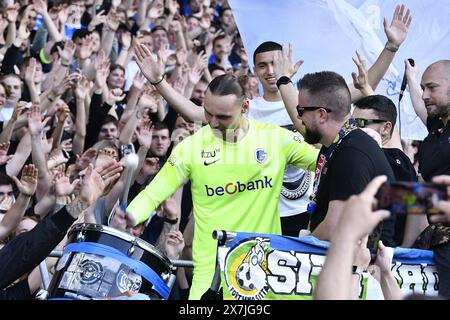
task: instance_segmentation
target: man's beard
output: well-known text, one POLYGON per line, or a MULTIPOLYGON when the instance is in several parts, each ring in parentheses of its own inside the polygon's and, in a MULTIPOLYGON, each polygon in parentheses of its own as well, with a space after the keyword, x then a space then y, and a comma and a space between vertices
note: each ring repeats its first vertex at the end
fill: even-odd
POLYGON ((433 111, 429 112, 428 113, 428 117, 431 118, 447 118, 450 113, 450 103, 446 106, 436 106, 436 107, 433 111))
POLYGON ((305 142, 309 143, 310 144, 315 144, 319 143, 322 137, 319 132, 309 129, 305 126, 305 133, 304 138, 305 142))

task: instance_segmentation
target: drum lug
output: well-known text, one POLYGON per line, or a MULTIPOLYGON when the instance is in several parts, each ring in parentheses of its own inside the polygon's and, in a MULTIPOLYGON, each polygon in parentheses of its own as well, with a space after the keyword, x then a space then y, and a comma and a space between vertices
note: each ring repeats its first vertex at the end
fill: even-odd
POLYGON ((137 246, 137 241, 135 240, 133 240, 132 245, 133 246, 129 248, 127 252, 127 255, 130 256, 134 253, 135 249, 136 244, 137 246))
POLYGON ((165 283, 166 282, 169 280, 171 273, 165 272, 161 274, 161 277, 165 283))
POLYGON ((82 231, 79 233, 78 232, 77 239, 76 238, 77 242, 84 242, 85 238, 85 232, 84 230, 82 231))

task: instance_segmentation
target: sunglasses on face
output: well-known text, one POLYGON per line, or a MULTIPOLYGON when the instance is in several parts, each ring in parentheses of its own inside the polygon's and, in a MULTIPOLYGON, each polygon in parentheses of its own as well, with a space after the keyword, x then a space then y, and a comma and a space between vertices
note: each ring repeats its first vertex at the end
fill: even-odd
POLYGON ((304 112, 308 111, 312 111, 320 109, 324 109, 325 110, 329 113, 333 111, 332 110, 324 107, 318 106, 308 106, 300 107, 298 104, 296 107, 299 117, 302 117, 304 113, 304 112))
POLYGON ((387 122, 387 120, 377 119, 370 119, 358 118, 353 119, 357 122, 360 128, 363 128, 371 124, 376 123, 382 123, 387 122))

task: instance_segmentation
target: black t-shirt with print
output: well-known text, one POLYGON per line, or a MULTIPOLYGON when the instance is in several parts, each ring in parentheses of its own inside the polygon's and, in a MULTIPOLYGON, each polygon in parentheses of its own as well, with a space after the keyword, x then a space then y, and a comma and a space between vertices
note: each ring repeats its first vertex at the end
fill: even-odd
MULTIPOLYGON (((375 177, 381 175, 387 175, 389 180, 394 180, 394 175, 390 166, 382 150, 373 139, 361 130, 357 129, 349 133, 344 139, 334 153, 327 167, 327 173, 322 178, 318 189, 316 209, 311 218, 310 230, 312 231, 324 220, 328 210, 329 202, 335 200, 340 200, 345 201, 352 195, 361 193, 369 182, 375 177)), ((381 239, 385 245, 391 246, 394 245, 394 234, 395 216, 391 215, 390 219, 384 220, 381 239)))

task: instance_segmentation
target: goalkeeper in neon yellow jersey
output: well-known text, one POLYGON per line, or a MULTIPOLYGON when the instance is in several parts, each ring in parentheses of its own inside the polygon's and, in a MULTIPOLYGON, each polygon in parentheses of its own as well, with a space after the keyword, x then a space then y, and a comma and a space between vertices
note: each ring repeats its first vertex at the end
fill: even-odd
MULTIPOLYGON (((136 224, 145 221, 156 207, 177 190, 186 178, 190 178, 193 202, 194 222, 195 220, 193 247, 194 273, 189 299, 200 299, 210 286, 215 271, 216 243, 212 238, 212 232, 217 229, 223 230, 275 234, 281 234, 281 230, 278 203, 285 167, 289 164, 309 170, 314 170, 319 151, 302 140, 301 136, 274 125, 269 125, 247 119, 245 113, 249 107, 243 88, 235 76, 224 75, 216 78, 211 82, 206 93, 204 112, 209 125, 202 128, 197 133, 181 142, 173 151, 166 163, 150 184, 128 205, 127 210, 136 224)), ((158 90, 171 90, 160 86, 170 86, 164 81, 157 86, 158 90)))

